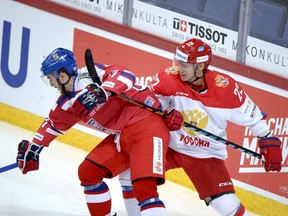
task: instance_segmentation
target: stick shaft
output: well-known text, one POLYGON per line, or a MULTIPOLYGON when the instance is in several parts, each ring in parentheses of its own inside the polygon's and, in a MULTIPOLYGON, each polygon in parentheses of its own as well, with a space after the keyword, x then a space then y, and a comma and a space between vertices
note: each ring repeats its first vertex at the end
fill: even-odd
POLYGON ((0 168, 0 173, 5 172, 18 167, 18 163, 13 163, 11 164, 0 168))
MULTIPOLYGON (((183 126, 184 126, 202 134, 203 135, 222 143, 231 147, 235 149, 237 149, 245 153, 258 158, 261 159, 262 159, 262 155, 244 147, 235 143, 218 136, 215 135, 207 131, 190 124, 186 122, 184 122, 183 126)), ((139 101, 134 100, 134 99, 127 96, 123 94, 121 94, 118 96, 125 100, 137 105, 143 108, 153 112, 163 117, 166 117, 165 113, 154 108, 146 105, 139 101)))

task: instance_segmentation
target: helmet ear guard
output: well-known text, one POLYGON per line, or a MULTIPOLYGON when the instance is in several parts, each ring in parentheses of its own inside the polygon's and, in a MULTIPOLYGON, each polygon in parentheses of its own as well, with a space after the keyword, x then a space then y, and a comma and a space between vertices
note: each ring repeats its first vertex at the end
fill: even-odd
POLYGON ((209 66, 212 60, 212 51, 210 46, 199 39, 194 38, 185 42, 179 46, 177 47, 175 55, 175 60, 184 62, 194 64, 204 63, 206 68, 209 66))
POLYGON ((57 79, 58 79, 60 70, 61 71, 65 71, 69 76, 74 76, 78 69, 78 67, 76 64, 76 59, 73 53, 69 50, 62 48, 58 48, 54 50, 44 59, 44 60, 41 65, 41 68, 42 76, 46 76, 50 74, 52 74, 57 79))

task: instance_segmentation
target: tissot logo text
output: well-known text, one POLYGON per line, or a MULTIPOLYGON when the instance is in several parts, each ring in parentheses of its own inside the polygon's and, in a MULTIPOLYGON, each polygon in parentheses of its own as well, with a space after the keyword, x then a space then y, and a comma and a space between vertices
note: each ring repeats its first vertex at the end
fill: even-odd
POLYGON ((201 38, 205 38, 206 40, 211 41, 218 43, 221 43, 223 46, 225 43, 225 39, 227 38, 227 34, 226 33, 211 29, 211 28, 200 25, 198 25, 192 22, 190 22, 176 18, 174 18, 173 21, 173 29, 176 29, 180 31, 185 32, 191 35, 192 36, 196 36, 201 38))

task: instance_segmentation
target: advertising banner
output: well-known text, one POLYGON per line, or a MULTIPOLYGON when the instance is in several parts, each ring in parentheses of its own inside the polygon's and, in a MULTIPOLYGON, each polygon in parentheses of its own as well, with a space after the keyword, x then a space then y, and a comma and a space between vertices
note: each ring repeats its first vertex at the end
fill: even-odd
POLYGON ((86 13, 104 18, 110 20, 114 21, 112 22, 122 23, 123 17, 123 13, 124 7, 123 9, 124 0, 112 0, 114 1, 106 0, 93 0, 89 1, 85 0, 51 0, 49 1, 64 5, 71 8, 82 11, 86 13))

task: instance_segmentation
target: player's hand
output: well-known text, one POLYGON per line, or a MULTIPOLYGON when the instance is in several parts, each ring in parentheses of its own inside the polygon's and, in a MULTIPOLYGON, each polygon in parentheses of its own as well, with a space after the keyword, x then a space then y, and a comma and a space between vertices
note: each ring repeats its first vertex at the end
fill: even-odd
POLYGON ((39 155, 42 150, 44 146, 36 144, 37 143, 32 143, 26 140, 22 140, 18 145, 18 152, 16 160, 18 164, 18 166, 22 173, 25 174, 29 171, 38 170, 39 168, 39 155))
POLYGON ((178 130, 182 127, 184 120, 183 116, 182 116, 181 112, 180 112, 174 108, 172 107, 167 108, 164 112, 167 116, 168 117, 164 118, 164 121, 170 131, 178 130))
POLYGON ((259 139, 258 144, 260 148, 260 154, 264 156, 265 162, 263 159, 263 165, 266 171, 267 172, 271 171, 275 171, 279 172, 281 170, 282 154, 281 146, 281 142, 278 137, 274 137, 270 136, 272 137, 264 137, 259 139))
POLYGON ((107 101, 108 97, 105 90, 100 86, 99 86, 95 83, 89 85, 84 89, 77 94, 71 101, 72 102, 72 106, 77 114, 80 118, 84 117, 96 106, 107 101))

